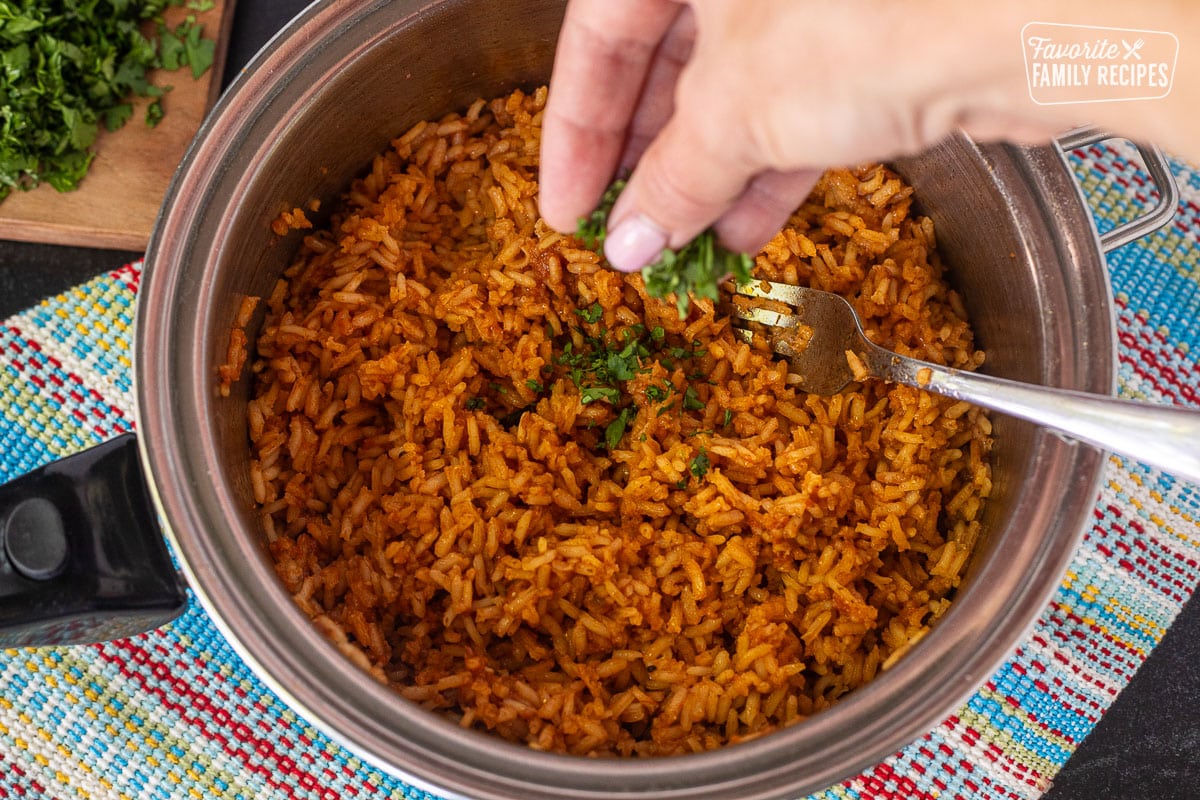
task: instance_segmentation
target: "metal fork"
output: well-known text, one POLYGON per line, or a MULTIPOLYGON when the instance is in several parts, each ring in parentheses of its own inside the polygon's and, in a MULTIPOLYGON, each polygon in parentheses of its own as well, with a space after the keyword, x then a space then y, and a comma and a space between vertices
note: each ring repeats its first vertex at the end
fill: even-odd
POLYGON ((742 323, 760 323, 773 351, 789 361, 790 381, 808 392, 827 395, 867 376, 920 388, 952 398, 960 399, 1051 428, 1066 436, 1144 462, 1193 481, 1200 481, 1200 411, 1127 401, 1089 393, 1038 386, 942 366, 898 354, 872 343, 864 334, 858 316, 847 300, 827 292, 770 281, 754 281, 734 289, 731 297, 719 304, 719 310, 734 319, 734 334, 754 344, 756 333, 742 323))

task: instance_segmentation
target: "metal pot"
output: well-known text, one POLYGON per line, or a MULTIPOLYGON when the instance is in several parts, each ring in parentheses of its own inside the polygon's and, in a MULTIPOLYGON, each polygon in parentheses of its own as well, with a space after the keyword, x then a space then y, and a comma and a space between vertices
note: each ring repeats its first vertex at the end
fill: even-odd
MULTIPOLYGON (((589 759, 541 753, 458 727, 404 700, 346 660, 300 612, 274 574, 252 507, 245 420, 246 382, 225 398, 216 393, 216 375, 242 297, 267 295, 294 252, 269 229, 278 212, 319 198, 325 210, 391 139, 417 121, 548 78, 564 4, 551 0, 330 0, 310 7, 245 70, 205 124, 174 180, 149 248, 136 323, 136 389, 140 455, 153 498, 191 586, 239 653, 297 711, 364 758, 411 783, 450 795, 477 798, 775 798, 818 790, 886 757, 943 719, 1004 660, 1056 587, 1093 506, 1105 455, 1011 418, 995 419, 994 495, 987 508, 985 538, 951 610, 905 658, 826 713, 762 739, 700 755, 646 760, 589 759)), ((988 358, 986 371, 1019 380, 1109 394, 1114 380, 1114 321, 1100 244, 1076 185, 1056 148, 980 147, 960 135, 898 165, 936 223, 941 247, 988 358)))

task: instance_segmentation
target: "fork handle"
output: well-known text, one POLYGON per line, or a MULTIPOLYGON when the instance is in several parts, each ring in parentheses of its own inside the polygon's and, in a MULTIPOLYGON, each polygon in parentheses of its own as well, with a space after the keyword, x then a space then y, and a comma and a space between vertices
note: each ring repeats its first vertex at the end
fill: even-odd
POLYGON ((1195 482, 1200 482, 1200 410, 1129 401, 1089 393, 1038 386, 898 357, 884 350, 885 354, 872 359, 880 377, 969 402, 1051 428, 1069 437, 1137 460, 1195 482))

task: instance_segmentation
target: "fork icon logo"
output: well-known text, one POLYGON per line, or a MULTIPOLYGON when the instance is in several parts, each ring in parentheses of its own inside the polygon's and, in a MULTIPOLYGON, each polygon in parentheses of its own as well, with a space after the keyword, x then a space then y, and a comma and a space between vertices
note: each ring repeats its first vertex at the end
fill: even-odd
POLYGON ((1121 44, 1126 50, 1122 59, 1128 61, 1131 57, 1140 61, 1142 58, 1140 51, 1145 44, 1145 39, 1139 38, 1131 44, 1124 39, 1121 39, 1121 44))

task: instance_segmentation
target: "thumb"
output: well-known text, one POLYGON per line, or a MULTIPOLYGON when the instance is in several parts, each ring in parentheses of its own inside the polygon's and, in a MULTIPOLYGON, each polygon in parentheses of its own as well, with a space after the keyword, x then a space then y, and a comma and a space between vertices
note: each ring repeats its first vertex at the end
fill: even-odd
POLYGON ((721 114, 711 107, 705 108, 701 98, 680 83, 675 112, 639 160, 611 214, 603 251, 610 264, 621 271, 636 271, 655 259, 666 247, 679 248, 721 217, 741 195, 752 177, 758 170, 739 143, 747 140, 738 124, 722 125, 722 120, 739 120, 738 114, 721 114))

